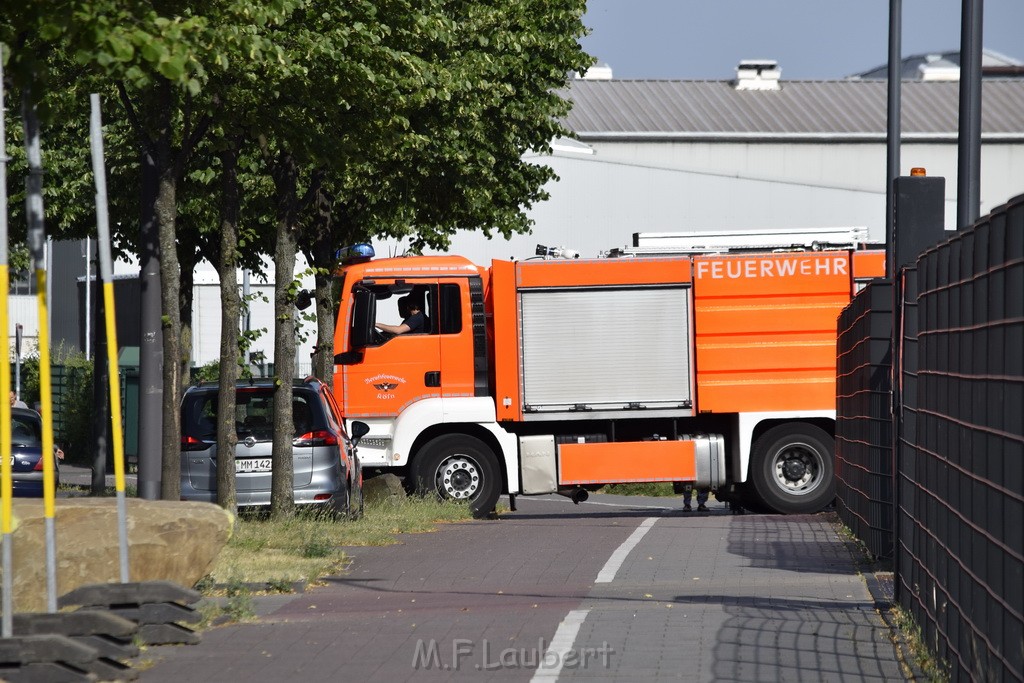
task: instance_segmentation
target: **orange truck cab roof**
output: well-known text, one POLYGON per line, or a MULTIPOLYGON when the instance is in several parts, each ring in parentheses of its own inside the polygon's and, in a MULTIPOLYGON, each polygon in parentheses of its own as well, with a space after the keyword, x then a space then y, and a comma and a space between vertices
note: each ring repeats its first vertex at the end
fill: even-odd
POLYGON ((343 266, 341 272, 371 278, 375 276, 388 277, 417 276, 421 277, 483 275, 487 269, 473 263, 464 257, 448 255, 438 256, 416 256, 375 259, 343 266))

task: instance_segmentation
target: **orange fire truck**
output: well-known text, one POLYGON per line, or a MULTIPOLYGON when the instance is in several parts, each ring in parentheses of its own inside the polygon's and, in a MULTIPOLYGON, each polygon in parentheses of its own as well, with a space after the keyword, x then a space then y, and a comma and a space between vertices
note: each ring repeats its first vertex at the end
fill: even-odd
POLYGON ((343 251, 341 297, 335 341, 335 395, 347 420, 365 421, 371 429, 359 444, 364 467, 398 472, 421 491, 469 501, 476 515, 490 514, 502 492, 515 496, 559 492, 578 501, 603 484, 629 482, 681 482, 716 490, 719 499, 755 501, 779 513, 815 512, 834 498, 833 466, 837 316, 862 281, 884 275, 884 252, 865 248, 856 230, 837 232, 637 234, 632 248, 619 249, 602 258, 496 261, 484 268, 457 256, 416 256, 375 260, 367 244, 343 251), (410 300, 423 312, 424 326, 416 333, 389 335, 375 328, 377 323, 400 321, 410 300))

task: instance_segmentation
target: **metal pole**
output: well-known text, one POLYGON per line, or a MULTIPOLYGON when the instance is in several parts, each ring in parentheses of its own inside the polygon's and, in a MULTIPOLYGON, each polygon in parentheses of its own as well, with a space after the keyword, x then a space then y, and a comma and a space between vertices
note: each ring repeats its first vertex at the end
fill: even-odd
POLYGON ((26 180, 26 214, 28 225, 28 242, 36 278, 39 328, 39 374, 42 426, 43 486, 47 580, 46 590, 48 611, 53 614, 57 611, 55 516, 55 476, 53 430, 51 368, 47 297, 48 287, 46 273, 45 237, 42 188, 42 166, 37 109, 31 98, 31 90, 27 85, 23 91, 22 106, 26 153, 29 171, 26 180))
MULTIPOLYGON (((10 403, 7 399, 10 392, 10 363, 0 361, 0 499, 2 534, 2 602, 2 637, 9 638, 13 632, 13 615, 12 536, 12 512, 11 423, 10 403)), ((9 278, 6 173, 7 158, 6 152, 3 62, 4 44, 0 43, 0 330, 7 340, 9 348, 8 318, 9 278)))
POLYGON ((902 0, 889 0, 888 66, 887 129, 886 210, 885 233, 886 257, 886 278, 893 279, 895 271, 895 204, 894 181, 900 175, 901 113, 901 89, 902 69, 901 42, 902 0))
POLYGON ((139 278, 140 298, 139 392, 138 495, 141 499, 156 500, 161 498, 163 401, 162 354, 162 319, 159 231, 153 200, 158 190, 158 179, 153 150, 145 150, 142 155, 142 214, 139 234, 140 270, 139 278))
MULTIPOLYGON (((890 0, 889 8, 887 130, 886 211, 886 277, 893 285, 893 292, 899 291, 895 276, 898 268, 896 253, 895 182, 900 174, 902 50, 901 46, 902 28, 902 0, 890 0)), ((899 410, 897 389, 899 368, 892 354, 893 361, 891 371, 891 384, 892 390, 890 424, 893 435, 892 472, 894 493, 893 508, 893 535, 894 590, 898 592, 900 580, 898 567, 899 551, 899 509, 896 499, 895 491, 899 481, 898 462, 898 442, 897 429, 899 410)), ((893 315, 894 325, 899 310, 898 301, 894 299, 893 315)), ((894 330, 891 341, 893 354, 898 348, 894 330)), ((897 593, 893 598, 898 601, 897 593)))
POLYGON ((91 94, 91 142, 92 162, 96 188, 96 209, 98 236, 98 246, 104 302, 110 396, 110 406, 120 549, 120 577, 122 583, 128 583, 129 576, 123 439, 118 365, 111 250, 107 206, 107 198, 103 152, 102 129, 99 94, 91 94))
POLYGON ((16 323, 15 328, 16 328, 15 373, 15 391, 17 400, 21 400, 21 366, 22 354, 21 350, 22 346, 23 326, 21 323, 16 323))
POLYGON ((91 238, 87 235, 85 246, 85 336, 84 342, 86 359, 92 358, 91 339, 91 331, 92 327, 91 314, 91 277, 92 273, 91 262, 91 238))
MULTIPOLYGON (((44 268, 47 274, 54 272, 53 261, 53 240, 52 236, 46 236, 45 240, 44 259, 44 268)), ((53 301, 53 280, 47 276, 46 283, 46 301, 49 302, 53 301)), ((48 331, 52 331, 53 327, 52 322, 52 316, 53 312, 52 308, 48 305, 46 311, 46 324, 48 331)))
POLYGON ((957 229, 966 229, 980 217, 980 147, 981 125, 981 80, 983 0, 962 0, 962 18, 961 33, 958 150, 957 229))

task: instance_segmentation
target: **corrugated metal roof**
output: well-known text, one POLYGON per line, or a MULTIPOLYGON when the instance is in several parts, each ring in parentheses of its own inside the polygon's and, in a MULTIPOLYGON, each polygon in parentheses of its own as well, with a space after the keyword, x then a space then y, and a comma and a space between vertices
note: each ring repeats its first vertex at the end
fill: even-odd
MULTIPOLYGON (((887 81, 783 81, 778 91, 738 91, 730 81, 623 80, 594 81, 576 80, 571 82, 567 95, 575 104, 565 122, 583 141, 605 139, 834 139, 871 141, 886 138, 887 81)), ((959 82, 913 82, 902 82, 902 134, 905 139, 956 139, 957 133, 959 82)), ((984 79, 982 89, 982 137, 987 140, 1007 139, 1024 142, 1024 79, 984 79)))

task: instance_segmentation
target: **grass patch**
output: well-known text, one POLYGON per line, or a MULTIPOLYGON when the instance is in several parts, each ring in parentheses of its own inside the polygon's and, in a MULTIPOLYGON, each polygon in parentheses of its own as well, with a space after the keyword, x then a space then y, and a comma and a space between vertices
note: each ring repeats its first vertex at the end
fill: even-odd
POLYGON ((220 600, 212 601, 206 601, 201 605, 199 610, 202 618, 199 624, 200 629, 222 623, 246 621, 252 619, 255 615, 252 592, 246 585, 239 581, 233 581, 220 591, 222 595, 220 600))
POLYGON ((411 497, 402 500, 367 503, 365 517, 355 522, 300 510, 292 519, 276 521, 262 516, 239 514, 232 537, 219 556, 211 574, 196 587, 208 595, 224 595, 224 586, 257 584, 276 590, 301 582, 312 583, 323 577, 343 570, 348 561, 343 546, 377 546, 395 543, 397 534, 434 531, 439 523, 464 521, 473 518, 467 505, 430 498, 411 497))
POLYGON ((627 496, 636 495, 658 497, 667 497, 676 495, 673 490, 673 484, 670 482, 658 482, 654 483, 635 483, 613 484, 602 487, 598 492, 601 493, 627 496))
MULTIPOLYGON (((924 642, 921 630, 911 613, 892 601, 891 589, 882 591, 887 606, 876 610, 890 630, 890 636, 901 667, 908 680, 917 680, 922 678, 930 683, 949 683, 948 665, 933 654, 924 642)), ((859 575, 874 574, 877 582, 881 576, 879 569, 890 575, 889 581, 895 580, 891 575, 891 560, 874 557, 866 545, 849 526, 842 522, 837 512, 829 511, 826 515, 839 537, 848 545, 859 575)))
POLYGON ((932 654, 924 642, 920 628, 910 613, 898 605, 893 605, 890 609, 893 621, 903 636, 905 643, 914 662, 930 683, 947 683, 950 679, 947 665, 932 654))
MULTIPOLYGON (((66 497, 92 497, 91 486, 71 483, 60 483, 56 488, 56 494, 64 493, 66 497)), ((137 498, 138 494, 137 485, 125 482, 125 498, 137 498)), ((105 486, 103 493, 98 497, 116 497, 116 486, 105 486)))

